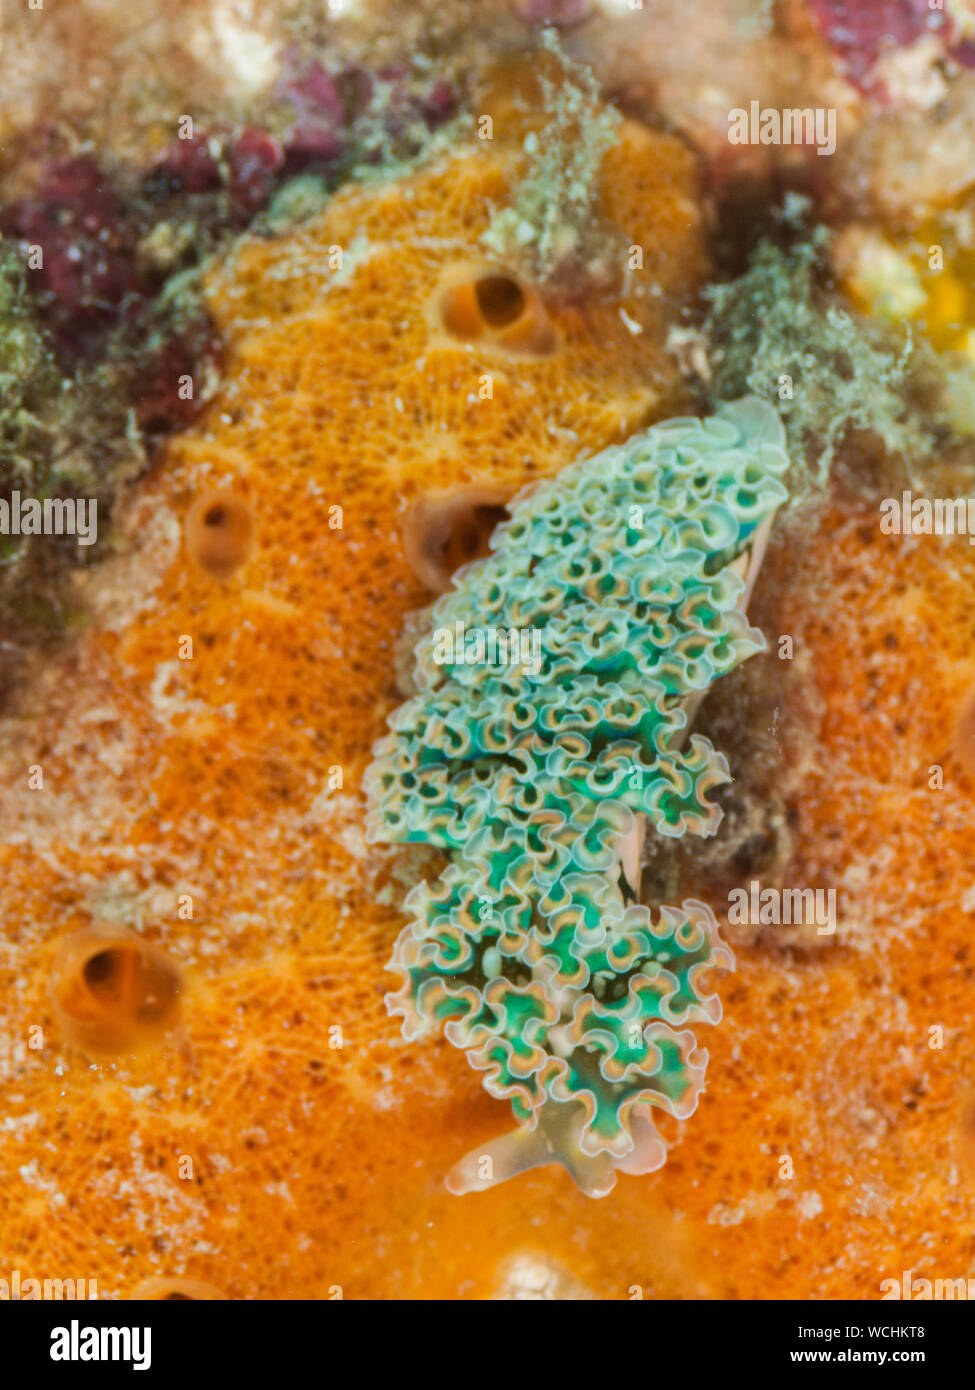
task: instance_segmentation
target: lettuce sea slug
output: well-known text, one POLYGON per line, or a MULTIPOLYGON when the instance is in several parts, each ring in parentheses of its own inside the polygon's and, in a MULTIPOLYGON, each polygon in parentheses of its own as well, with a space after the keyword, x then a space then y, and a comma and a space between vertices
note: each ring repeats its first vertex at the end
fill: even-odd
POLYGON ((454 587, 430 609, 430 628, 415 647, 415 694, 392 715, 367 777, 371 841, 422 842, 445 849, 451 859, 437 883, 419 883, 405 899, 411 920, 398 939, 390 966, 401 982, 385 1001, 409 1040, 443 1026, 450 1042, 465 1051, 491 1094, 510 1101, 518 1128, 460 1160, 447 1181, 456 1193, 484 1188, 541 1164, 560 1161, 588 1195, 603 1195, 615 1185, 615 1171, 646 1174, 664 1165, 667 1150, 652 1120, 655 1106, 682 1120, 695 1110, 708 1060, 688 1025, 720 1020, 720 1002, 706 989, 709 970, 734 964, 709 908, 694 900, 653 913, 636 900, 642 817, 663 835, 713 834, 722 815, 707 793, 728 778, 727 761, 703 736, 685 737, 694 707, 711 682, 766 645, 744 617, 745 565, 760 551, 771 515, 787 494, 779 478, 789 466, 775 410, 752 397, 721 407, 713 417, 669 420, 519 493, 491 539, 492 554, 459 570, 454 587))

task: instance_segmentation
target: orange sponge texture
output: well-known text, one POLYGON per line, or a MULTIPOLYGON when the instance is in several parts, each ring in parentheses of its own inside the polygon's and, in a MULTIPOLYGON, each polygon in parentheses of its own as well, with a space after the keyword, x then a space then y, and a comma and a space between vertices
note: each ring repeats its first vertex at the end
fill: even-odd
POLYGON ((604 164, 601 213, 646 252, 644 266, 603 297, 547 306, 557 346, 537 357, 454 340, 436 315, 444 276, 482 261, 481 233, 511 193, 512 161, 504 146, 459 152, 395 184, 345 189, 321 217, 281 239, 244 241, 210 280, 211 305, 229 347, 223 389, 119 517, 117 553, 89 583, 90 627, 29 691, 21 717, 5 722, 0 785, 0 1078, 0 1256, 25 1277, 95 1277, 101 1296, 125 1297, 147 1280, 196 1279, 234 1298, 485 1297, 511 1290, 512 1268, 600 1297, 878 1297, 882 1278, 965 1276, 975 1255, 972 962, 974 781, 952 752, 955 720, 975 680, 975 552, 961 539, 882 537, 875 515, 847 499, 771 546, 755 600, 770 637, 792 636, 791 678, 769 738, 789 746, 794 852, 788 883, 839 890, 839 931, 817 947, 790 948, 786 931, 737 947, 738 975, 723 986, 724 1022, 712 1033, 708 1091, 688 1127, 674 1126, 666 1168, 593 1203, 551 1168, 472 1197, 451 1197, 442 1178, 460 1154, 498 1131, 498 1106, 448 1043, 405 1044, 381 1004, 407 888, 438 865, 417 852, 365 846, 360 776, 397 695, 397 640, 409 612, 428 600, 404 559, 400 527, 418 496, 479 481, 513 489, 684 405, 663 341, 683 299, 706 273, 691 158, 673 139, 626 125, 604 164), (59 1029, 50 982, 65 937, 97 925, 138 933, 180 965, 180 1029, 134 1058, 89 1059, 59 1029), (254 533, 238 568, 221 580, 191 561, 182 523, 199 497, 229 493, 248 508, 254 533))
POLYGON ((382 1006, 386 960, 401 923, 400 903, 423 866, 408 854, 365 848, 360 777, 397 695, 395 646, 407 614, 429 600, 404 559, 400 531, 409 504, 424 493, 481 480, 513 490, 682 406, 665 328, 706 272, 693 160, 676 140, 627 126, 603 170, 600 214, 648 251, 645 266, 604 298, 547 307, 555 346, 536 356, 456 340, 437 316, 441 281, 457 265, 494 267, 479 238, 508 196, 514 170, 505 146, 463 149, 396 183, 347 187, 321 216, 278 240, 245 240, 210 278, 210 305, 228 346, 224 384, 196 427, 176 443, 118 520, 117 553, 90 583, 91 627, 28 695, 33 718, 9 722, 2 791, 4 927, 0 968, 5 1106, 0 1135, 0 1251, 23 1275, 96 1277, 102 1296, 125 1296, 147 1279, 195 1278, 236 1297, 437 1296, 490 1292, 500 1263, 525 1247, 522 1194, 474 1255, 469 1210, 443 1190, 443 1174, 491 1109, 462 1059, 447 1047, 409 1048, 382 1006), (65 935, 94 925, 140 933, 179 963, 182 1029, 139 1057, 87 1058, 58 1028, 50 972, 65 935), (201 497, 205 516, 233 515, 249 539, 232 574, 198 565, 201 497))

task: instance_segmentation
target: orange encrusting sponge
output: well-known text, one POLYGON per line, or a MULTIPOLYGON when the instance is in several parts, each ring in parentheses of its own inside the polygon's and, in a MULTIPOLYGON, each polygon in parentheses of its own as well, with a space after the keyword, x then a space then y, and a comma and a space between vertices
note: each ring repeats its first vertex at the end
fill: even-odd
POLYGON ((441 1296, 490 1291, 499 1262, 526 1246, 521 1192, 482 1256, 470 1257, 470 1209, 446 1192, 442 1177, 484 1115, 477 1081, 450 1049, 406 1047, 381 1003, 402 900, 420 868, 405 854, 365 849, 360 776, 397 696, 395 647, 407 614, 433 597, 413 576, 400 534, 413 503, 476 482, 503 495, 684 405, 664 339, 669 322, 707 272, 693 158, 676 140, 628 126, 603 171, 602 210, 648 253, 623 294, 558 306, 485 253, 479 237, 508 195, 509 153, 503 141, 461 151, 392 186, 346 187, 322 216, 281 239, 244 241, 210 280, 211 307, 228 346, 225 387, 194 429, 177 441, 121 519, 118 550, 89 585, 92 626, 29 694, 35 719, 9 722, 1 803, 4 946, 0 967, 5 1102, 0 1134, 0 1252, 21 1271, 78 1270, 98 1281, 100 1295, 126 1297, 148 1280, 194 1279, 234 1297, 441 1296), (180 1028, 137 1051, 138 1037, 108 1037, 113 1057, 83 1051, 64 1011, 63 942, 89 930, 133 932, 178 964, 180 1028), (488 318, 532 312, 527 346, 492 333, 472 344, 437 312, 445 275, 459 265, 503 278, 480 293, 488 318))
POLYGON ((481 264, 480 235, 508 193, 505 145, 460 153, 394 186, 348 187, 320 218, 279 241, 246 241, 211 279, 211 305, 229 347, 224 390, 141 490, 120 522, 119 551, 91 583, 92 626, 29 694, 29 718, 7 721, 0 801, 3 930, 0 957, 0 1256, 24 1275, 97 1278, 100 1297, 128 1297, 148 1280, 191 1280, 234 1298, 477 1297, 499 1293, 512 1265, 547 1266, 599 1296, 877 1296, 884 1276, 966 1273, 974 1256, 975 1200, 970 1173, 973 1034, 969 951, 975 785, 951 754, 957 710, 975 679, 975 553, 964 543, 881 538, 874 519, 837 508, 802 545, 772 546, 762 584, 776 586, 807 689, 823 705, 799 799, 793 884, 842 885, 847 897, 835 946, 803 954, 741 946, 720 1029, 713 1030, 708 1091, 691 1125, 668 1136, 668 1166, 650 1178, 623 1177, 610 1197, 594 1203, 554 1168, 460 1199, 442 1181, 460 1154, 498 1130, 498 1107, 450 1044, 406 1045, 381 1003, 405 893, 437 861, 364 844, 360 776, 395 704, 396 643, 408 612, 429 600, 405 559, 400 528, 418 499, 473 484, 513 490, 684 406, 663 343, 677 305, 706 275, 691 157, 673 139, 628 125, 603 166, 603 213, 647 253, 615 297, 543 306, 557 345, 544 353, 511 352, 487 335, 468 345, 436 320, 433 306, 450 266, 481 264), (91 1060, 58 1025, 51 991, 56 955, 71 932, 114 926, 138 933, 179 965, 181 1028, 130 1058, 91 1060), (197 498, 231 493, 252 523, 240 562, 222 564, 229 512, 216 519, 217 574, 187 554, 183 522, 197 498), (927 765, 944 762, 945 790, 927 791, 927 765), (943 1027, 943 1049, 928 1048, 930 1026, 943 1027))

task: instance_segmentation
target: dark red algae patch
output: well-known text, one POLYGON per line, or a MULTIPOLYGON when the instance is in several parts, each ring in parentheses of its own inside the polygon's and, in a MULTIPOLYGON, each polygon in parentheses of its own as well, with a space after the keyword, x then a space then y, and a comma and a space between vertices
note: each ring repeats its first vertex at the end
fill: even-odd
MULTIPOLYGON (((22 137, 32 156, 21 168, 38 170, 31 185, 0 209, 0 336, 15 377, 31 389, 0 393, 0 496, 9 498, 13 489, 40 497, 97 499, 100 538, 106 535, 118 489, 150 462, 165 437, 190 425, 217 380, 223 347, 200 292, 202 271, 211 258, 244 232, 267 236, 281 219, 262 220, 276 193, 296 175, 315 175, 326 195, 361 165, 411 159, 458 110, 460 95, 441 77, 403 62, 367 68, 353 63, 327 65, 320 56, 295 49, 286 54, 283 75, 269 97, 245 122, 180 120, 171 139, 149 155, 142 167, 120 164, 90 145, 66 147, 58 130, 38 125, 22 137)), ((73 592, 63 581, 72 568, 96 562, 102 546, 35 545, 32 537, 19 537, 0 556, 0 642, 36 644, 39 630, 54 638, 75 620, 73 592)))
POLYGON ((246 217, 251 217, 267 205, 284 163, 284 153, 280 142, 267 131, 247 128, 232 143, 228 157, 229 169, 229 191, 231 202, 236 212, 246 217))
POLYGON ((67 581, 72 572, 98 560, 120 486, 141 470, 165 435, 188 424, 198 409, 220 351, 219 339, 195 288, 173 280, 179 261, 164 268, 145 249, 157 234, 173 232, 145 199, 128 192, 123 172, 108 171, 92 152, 53 156, 42 162, 35 186, 0 211, 0 496, 10 504, 13 496, 84 503, 98 512, 91 542, 79 547, 72 536, 5 535, 0 544, 0 640, 5 668, 17 668, 25 649, 56 640, 79 620, 77 589, 67 581))
POLYGON ((279 128, 288 172, 312 171, 342 175, 359 164, 374 163, 380 160, 410 158, 419 152, 427 138, 458 112, 460 96, 444 79, 418 72, 406 63, 385 64, 373 69, 350 63, 332 72, 319 60, 309 61, 296 53, 289 53, 276 95, 278 109, 274 127, 279 128))
POLYGON ((284 165, 284 152, 279 141, 266 130, 248 127, 238 132, 211 130, 190 133, 175 139, 153 162, 144 183, 144 192, 158 204, 173 196, 215 194, 221 196, 197 207, 212 227, 242 228, 268 203, 284 165))
POLYGON ((943 11, 932 8, 928 0, 810 0, 810 8, 824 36, 837 55, 847 79, 862 91, 871 91, 874 86, 871 74, 875 64, 889 51, 910 46, 926 35, 934 35, 943 41, 946 51, 952 44, 956 31, 953 19, 943 11))
POLYGON ((85 154, 48 163, 36 191, 12 204, 0 217, 3 234, 18 239, 31 272, 28 279, 40 316, 63 349, 84 355, 98 336, 118 323, 124 307, 147 292, 136 265, 135 239, 123 216, 119 199, 108 178, 91 155, 85 154))
POLYGON ((109 362, 141 426, 163 431, 186 424, 193 414, 193 396, 177 393, 176 383, 215 357, 218 345, 191 287, 174 296, 168 290, 174 276, 200 265, 228 239, 246 230, 288 177, 314 171, 334 188, 356 164, 412 157, 457 110, 459 98, 447 82, 399 63, 372 70, 349 64, 331 73, 321 61, 292 54, 261 123, 183 129, 141 170, 106 168, 93 152, 47 157, 34 188, 0 211, 0 232, 18 245, 27 270, 26 285, 41 327, 48 333, 59 362, 70 375, 75 365, 109 362))

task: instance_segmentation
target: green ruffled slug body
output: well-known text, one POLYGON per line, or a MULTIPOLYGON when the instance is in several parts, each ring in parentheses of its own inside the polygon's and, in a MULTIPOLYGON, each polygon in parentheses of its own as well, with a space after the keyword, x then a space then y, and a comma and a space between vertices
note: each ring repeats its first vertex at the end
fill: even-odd
POLYGON ((616 1172, 647 1173, 663 1165, 667 1151, 652 1119, 655 1106, 682 1120, 695 1110, 708 1062, 689 1025, 720 1021, 720 1002, 708 990, 709 971, 735 965, 709 908, 692 900, 654 915, 634 898, 634 848, 644 816, 667 836, 712 835, 721 816, 707 794, 729 777, 726 759, 702 736, 686 737, 690 714, 710 684, 766 644, 743 616, 749 551, 758 551, 772 515, 787 494, 780 480, 788 465, 779 418, 771 407, 749 397, 709 416, 666 421, 519 494, 491 539, 492 554, 465 567, 431 611, 431 627, 415 647, 415 695, 394 713, 367 775, 370 841, 423 842, 445 849, 451 860, 437 883, 420 882, 405 900, 411 921, 398 938, 390 967, 401 983, 386 999, 410 1040, 440 1027, 480 1072, 488 1092, 510 1102, 518 1127, 460 1160, 447 1181, 454 1192, 482 1189, 542 1163, 561 1162, 590 1196, 611 1190, 616 1172))

